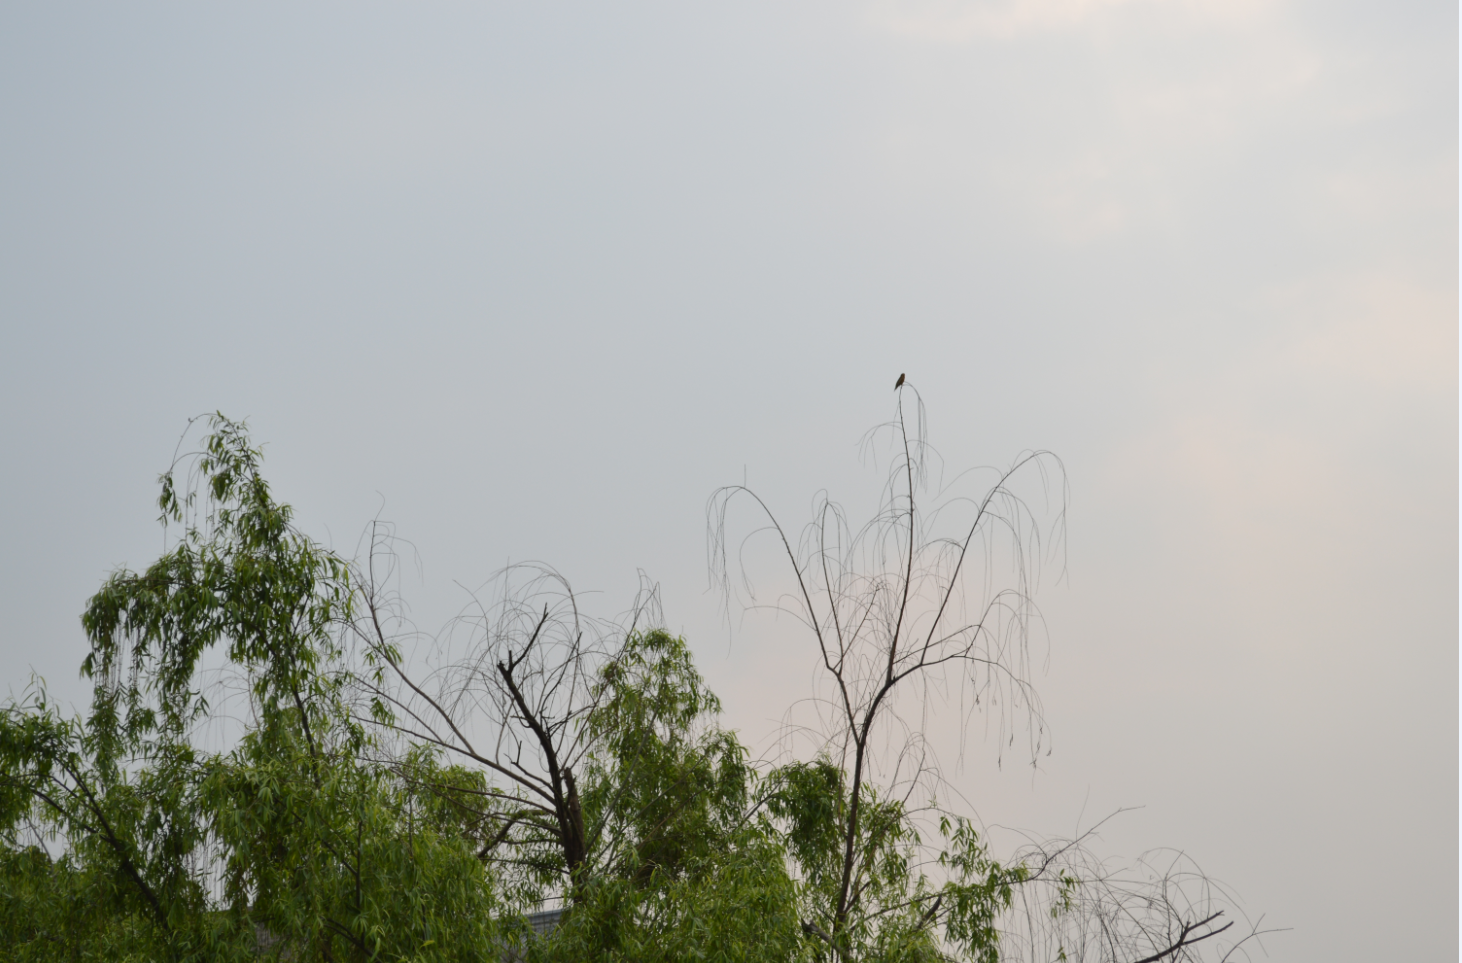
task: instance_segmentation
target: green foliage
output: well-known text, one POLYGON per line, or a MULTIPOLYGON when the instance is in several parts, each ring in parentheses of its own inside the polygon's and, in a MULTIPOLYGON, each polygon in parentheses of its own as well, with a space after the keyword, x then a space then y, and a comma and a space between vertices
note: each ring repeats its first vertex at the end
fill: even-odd
POLYGON ((298 726, 312 752, 321 750, 313 730, 339 718, 338 681, 324 671, 339 653, 331 626, 349 611, 348 565, 292 528, 290 507, 275 502, 259 470, 262 452, 250 447, 242 425, 214 415, 203 451, 192 460, 190 476, 203 485, 188 487, 179 498, 175 468, 162 476, 161 520, 185 526, 178 545, 141 574, 124 571, 112 575, 89 603, 81 620, 92 645, 81 669, 96 685, 87 733, 103 766, 122 753, 164 752, 209 710, 197 685, 198 661, 209 648, 223 644, 230 662, 249 673, 264 726, 298 726))
POLYGON ((607 697, 586 721, 596 747, 586 782, 585 807, 588 823, 595 827, 614 875, 645 881, 653 872, 673 880, 683 875, 689 865, 723 851, 743 819, 751 776, 744 749, 732 733, 705 724, 721 707, 694 668, 685 642, 662 631, 631 636, 619 656, 604 669, 598 689, 607 697))
POLYGON ((82 668, 95 687, 89 716, 63 719, 40 687, 0 710, 0 958, 21 961, 155 960, 444 961, 492 959, 661 961, 936 960, 951 952, 986 963, 997 959, 996 919, 1026 875, 993 862, 968 822, 944 819, 937 878, 925 872, 914 814, 866 783, 857 791, 860 816, 849 821, 849 777, 827 758, 779 766, 759 778, 736 734, 717 725, 721 705, 696 670, 685 641, 661 630, 628 633, 592 675, 591 708, 573 719, 587 746, 575 804, 584 824, 582 868, 566 875, 562 846, 541 831, 544 817, 480 770, 446 763, 441 746, 390 738, 393 710, 380 699, 382 673, 400 659, 391 648, 376 648, 358 665, 342 641, 361 600, 346 562, 294 529, 290 508, 274 500, 243 426, 215 415, 202 448, 162 477, 162 522, 177 539, 146 571, 113 573, 87 605, 82 620, 91 646, 82 668), (207 748, 200 736, 218 718, 203 668, 220 663, 246 700, 244 730, 226 747, 207 748), (531 937, 520 912, 557 887, 568 908, 561 925, 547 938, 531 937), (838 910, 846 866, 852 866, 850 910, 838 910))
POLYGON ((798 877, 798 902, 812 952, 847 960, 927 961, 946 959, 948 949, 958 949, 963 957, 989 963, 998 959, 997 914, 1010 906, 1014 887, 1027 879, 1024 867, 1004 868, 993 860, 969 821, 941 815, 939 827, 943 843, 936 862, 943 872, 937 880, 916 869, 922 842, 913 816, 901 801, 881 798, 874 788, 863 785, 861 814, 853 847, 852 911, 840 921, 835 914, 847 839, 843 834, 849 802, 844 770, 823 757, 811 763, 793 762, 772 770, 765 783, 766 827, 784 843, 798 877))
POLYGON ((590 885, 551 940, 546 941, 537 960, 567 963, 589 959, 643 963, 702 960, 712 963, 784 963, 806 958, 800 942, 793 886, 786 872, 782 850, 767 836, 746 828, 726 840, 723 852, 687 859, 673 876, 657 868, 642 876, 601 878, 590 885))
POLYGON ((596 693, 604 697, 587 721, 594 743, 583 803, 599 870, 577 893, 568 919, 543 951, 545 960, 714 961, 784 961, 796 958, 799 939, 792 886, 782 848, 745 817, 754 776, 736 736, 712 724, 721 706, 694 668, 685 641, 660 631, 632 635, 601 674, 596 693))
POLYGON ((459 829, 413 795, 394 767, 370 759, 368 735, 348 704, 349 679, 335 629, 352 604, 346 564, 293 529, 289 507, 274 502, 241 426, 218 416, 181 494, 173 471, 162 477, 163 521, 184 526, 176 546, 141 574, 122 571, 110 577, 82 616, 92 647, 82 668, 96 686, 88 719, 62 720, 39 691, 0 715, 0 828, 6 842, 0 896, 3 941, 15 959, 257 959, 261 951, 294 960, 473 960, 501 942, 496 891, 459 829), (211 708, 199 681, 200 660, 216 647, 246 683, 252 725, 230 752, 208 752, 194 741, 211 708), (55 859, 40 844, 60 849, 55 859))
POLYGON ((496 937, 495 919, 502 913, 491 881, 456 826, 419 802, 405 783, 386 767, 363 765, 344 757, 317 768, 301 755, 279 759, 261 758, 247 745, 215 773, 209 787, 218 800, 216 830, 228 853, 225 876, 227 905, 266 924, 271 937, 294 958, 414 960, 472 960, 496 937))

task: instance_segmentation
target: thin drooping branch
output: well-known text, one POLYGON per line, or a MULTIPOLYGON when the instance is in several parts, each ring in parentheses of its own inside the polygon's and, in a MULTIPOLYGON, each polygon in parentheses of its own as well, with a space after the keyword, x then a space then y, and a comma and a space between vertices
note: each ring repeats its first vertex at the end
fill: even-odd
MULTIPOLYGON (((1066 493, 1062 463, 1048 451, 1026 451, 971 492, 976 476, 962 472, 946 487, 930 486, 922 401, 915 431, 904 404, 912 385, 900 378, 894 419, 864 439, 891 435, 894 456, 877 512, 862 528, 852 529, 838 506, 822 493, 800 540, 794 540, 760 495, 743 484, 720 488, 707 503, 710 570, 727 606, 785 613, 807 628, 816 644, 825 692, 798 704, 818 712, 816 726, 783 719, 783 760, 794 737, 815 735, 818 765, 832 765, 840 778, 834 803, 816 811, 835 823, 835 850, 804 866, 809 895, 802 930, 841 960, 857 959, 881 925, 907 926, 921 933, 968 916, 973 890, 942 890, 921 875, 917 890, 879 890, 889 865, 934 866, 983 873, 979 898, 1009 908, 1044 893, 1041 911, 1030 910, 1031 934, 1046 933, 1051 953, 1100 940, 1113 963, 1150 963, 1187 957, 1188 949, 1229 930, 1213 924, 1223 896, 1198 872, 1150 879, 1110 873, 1085 850, 1087 838, 1020 851, 1006 869, 988 861, 972 833, 934 860, 917 835, 887 836, 888 819, 912 828, 912 800, 958 793, 945 780, 926 737, 931 701, 959 694, 961 738, 974 712, 987 707, 997 715, 1002 748, 1007 727, 1021 714, 1031 734, 1032 763, 1042 746, 1044 723, 1031 676, 1029 647, 1043 625, 1034 598, 1043 565, 1060 554, 1066 493), (767 604, 759 600, 750 570, 750 544, 762 533, 771 533, 787 588, 767 604), (737 591, 733 591, 730 555, 733 502, 747 500, 758 521, 740 541, 737 591), (1049 468, 1059 477, 1054 509, 1049 468), (922 720, 903 718, 909 706, 917 706, 922 720), (1190 898, 1185 891, 1195 879, 1202 892, 1190 898), (904 847, 891 865, 888 846, 904 847)), ((927 818, 967 825, 936 802, 920 809, 927 818)), ((963 939, 991 939, 962 924, 963 939)), ((775 808, 769 795, 753 809, 775 808)))
MULTIPOLYGON (((948 680, 971 690, 976 705, 983 690, 1005 678, 1038 727, 1039 709, 1026 674, 1025 652, 1031 625, 1029 587, 1034 581, 1032 548, 1040 546, 1039 528, 1011 485, 1029 464, 1054 457, 1040 452, 1024 455, 973 500, 974 514, 954 538, 931 537, 919 496, 927 454, 922 429, 916 437, 903 410, 907 383, 901 385, 892 430, 899 457, 892 468, 882 509, 867 526, 844 537, 843 513, 824 498, 798 551, 761 496, 740 485, 718 490, 709 504, 712 570, 730 601, 730 574, 726 559, 729 505, 739 494, 750 496, 767 529, 775 533, 795 586, 795 603, 771 606, 797 616, 812 631, 839 715, 824 748, 839 746, 848 785, 840 815, 838 888, 828 909, 835 940, 850 926, 849 917, 863 890, 864 807, 870 769, 876 762, 874 746, 898 719, 897 706, 906 687, 916 685, 925 691, 948 680), (951 631, 942 625, 957 605, 977 590, 965 576, 976 539, 987 542, 1000 529, 1009 531, 1016 582, 984 601, 981 618, 951 631), (992 631, 1014 643, 1008 650, 992 631), (898 546, 884 555, 885 539, 898 546), (880 559, 897 565, 886 569, 880 559)), ((937 790, 936 767, 923 771, 935 780, 926 789, 937 790)), ((907 748, 891 752, 896 760, 907 748)))
POLYGON ((1190 935, 1199 928, 1207 926, 1224 914, 1218 911, 1201 920, 1183 924, 1177 938, 1169 947, 1151 955, 1130 961, 1130 963, 1155 963, 1177 953, 1185 947, 1208 939, 1228 930, 1234 925, 1233 920, 1215 929, 1211 929, 1197 936, 1190 935))
MULTIPOLYGON (((603 676, 641 623, 658 621, 657 590, 645 583, 633 610, 621 623, 584 618, 567 580, 550 568, 534 563, 509 566, 490 581, 495 600, 473 592, 469 609, 429 643, 432 665, 401 654, 395 627, 404 624, 395 597, 381 578, 376 556, 387 562, 384 572, 394 572, 389 540, 372 531, 370 557, 360 565, 361 620, 352 626, 358 640, 381 671, 360 680, 360 692, 373 702, 377 730, 407 745, 443 752, 482 772, 486 782, 480 789, 450 780, 423 788, 442 797, 460 797, 486 829, 476 845, 483 857, 505 846, 514 854, 493 862, 525 867, 521 892, 538 892, 549 877, 561 879, 562 894, 580 900, 580 884, 591 876, 609 827, 596 807, 592 826, 581 799, 580 781, 596 739, 587 723, 604 699, 603 676)), ((435 779, 431 771, 394 762, 407 780, 435 779)))

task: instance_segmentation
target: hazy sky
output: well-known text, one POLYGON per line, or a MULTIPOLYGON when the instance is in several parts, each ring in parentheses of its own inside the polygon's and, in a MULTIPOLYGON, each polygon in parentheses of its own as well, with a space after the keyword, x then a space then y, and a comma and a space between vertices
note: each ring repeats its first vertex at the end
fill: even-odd
POLYGON ((858 438, 893 412, 892 381, 905 370, 928 404, 930 439, 951 467, 1006 463, 1027 447, 1057 451, 1070 479, 1068 581, 1041 588, 1050 635, 1048 668, 1038 677, 1056 748, 1035 774, 976 747, 957 779, 987 822, 1062 834, 1126 805, 1101 844, 1115 854, 1179 845, 1287 933, 1267 942, 1275 960, 1456 959, 1458 915, 1458 23, 1455 3, 1250 0, 1004 0, 695 4, 284 4, 5 4, 0 11, 0 492, 7 546, 0 559, 3 683, 18 694, 34 667, 64 697, 82 700, 80 607, 114 566, 144 566, 160 549, 154 489, 190 416, 215 409, 250 421, 277 489, 309 532, 347 552, 378 511, 415 544, 422 568, 405 585, 419 623, 438 624, 505 560, 546 559, 615 613, 629 604, 639 568, 661 583, 670 626, 687 634, 735 724, 754 742, 810 677, 812 648, 785 623, 749 620, 730 633, 707 586, 704 502, 716 486, 747 478, 790 523, 801 523, 816 490, 865 506, 881 479, 858 455, 858 438))

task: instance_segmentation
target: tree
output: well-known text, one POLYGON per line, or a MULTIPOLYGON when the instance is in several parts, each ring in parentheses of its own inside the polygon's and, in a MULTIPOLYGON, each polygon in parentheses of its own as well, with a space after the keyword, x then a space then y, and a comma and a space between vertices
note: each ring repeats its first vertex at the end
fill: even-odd
MULTIPOLYGON (((296 530, 290 508, 274 499, 243 425, 215 415, 199 450, 176 459, 161 483, 162 524, 175 539, 151 567, 112 574, 85 608, 93 705, 84 718, 63 718, 39 686, 0 713, 0 938, 16 960, 439 960, 810 961, 980 959, 1014 955, 1154 963, 1219 945, 1223 894, 1182 861, 1150 862, 1151 875, 1125 875, 1091 858, 1082 841, 1040 841, 998 862, 966 814, 934 802, 943 787, 920 725, 901 709, 950 685, 976 706, 997 704, 1003 724, 1024 714, 1036 752, 1042 726, 1025 654, 1037 616, 1030 599, 1043 539, 1011 479, 1052 459, 1031 454, 968 505, 956 537, 940 537, 923 495, 928 449, 900 414, 892 426, 898 453, 880 514, 855 535, 826 498, 797 548, 772 520, 795 581, 790 607, 809 625, 829 685, 822 703, 830 720, 813 752, 760 771, 721 716, 684 640, 664 631, 651 587, 621 619, 589 618, 565 578, 546 566, 515 566, 492 583, 493 593, 437 637, 412 634, 394 588, 390 528, 374 524, 364 557, 346 561, 296 530), (531 938, 523 912, 551 898, 565 902, 563 921, 549 938, 531 938), (992 566, 1001 545, 1016 564, 1007 587, 970 579, 974 565, 992 566), (238 720, 220 743, 219 723, 238 720)), ((749 491, 729 489, 711 501, 720 574, 726 575, 727 506, 749 491)))
POLYGON ((685 642, 659 628, 654 589, 646 588, 622 622, 592 620, 583 613, 566 578, 540 564, 514 566, 492 580, 492 601, 479 601, 429 646, 435 663, 411 665, 404 656, 390 532, 374 531, 359 581, 361 605, 351 631, 375 672, 361 679, 377 724, 396 739, 395 754, 430 751, 467 766, 473 778, 453 781, 407 773, 419 790, 462 814, 481 860, 494 867, 509 902, 522 908, 566 898, 573 909, 549 951, 569 960, 589 955, 637 960, 676 959, 687 941, 715 944, 724 959, 787 959, 798 938, 781 849, 745 817, 754 776, 736 736, 714 724, 721 706, 695 669, 685 642))
POLYGON ((714 493, 708 506, 711 571, 728 599, 789 614, 805 627, 815 647, 823 688, 812 700, 819 721, 811 727, 788 724, 788 733, 818 733, 813 759, 787 761, 770 769, 763 801, 771 828, 783 837, 797 869, 803 929, 821 957, 842 960, 938 959, 950 951, 986 962, 1025 947, 1065 959, 1146 960, 1191 958, 1195 947, 1230 929, 1214 890, 1200 874, 1175 872, 1139 886, 1088 856, 1080 840, 1037 843, 1004 864, 994 860, 968 817, 934 801, 947 789, 926 737, 930 708, 954 695, 964 724, 982 706, 997 713, 1002 742, 1015 743, 1011 725, 1025 719, 1032 763, 1041 749, 1044 726, 1030 671, 1029 642, 1041 623, 1033 598, 1043 565, 1062 544, 1065 496, 1063 466, 1050 452, 1027 452, 983 481, 964 473, 930 496, 932 451, 924 440, 924 409, 912 384, 900 378, 895 419, 865 436, 865 452, 889 439, 893 458, 878 510, 869 522, 854 529, 841 507, 820 494, 811 520, 796 539, 749 487, 731 486, 714 493), (737 547, 741 559, 755 535, 769 536, 790 572, 789 587, 764 607, 743 563, 733 585, 731 509, 740 500, 749 501, 760 524, 737 547), (1037 513, 1017 483, 1034 480, 1047 510, 1037 513), (936 827, 939 846, 924 845, 924 835, 936 827), (1184 884, 1197 882, 1202 894, 1191 900, 1184 884), (1014 924, 1023 920, 1040 924, 1021 933, 1014 924), (912 431, 905 401, 915 404, 912 431))
POLYGON ((293 959, 469 958, 496 938, 496 892, 451 822, 415 800, 393 770, 372 764, 363 752, 370 740, 347 702, 350 679, 335 630, 353 606, 347 565, 293 529, 289 508, 274 501, 241 425, 216 415, 201 451, 179 460, 162 478, 163 523, 183 528, 176 545, 143 573, 116 572, 90 602, 82 620, 92 647, 82 670, 94 680, 92 711, 86 719, 63 720, 39 690, 0 716, 0 787, 6 855, 3 900, 7 942, 21 959, 254 959, 262 946, 293 959), (210 650, 221 650, 234 681, 242 684, 252 724, 229 752, 209 751, 200 742, 224 689, 204 686, 199 666, 210 650), (446 927, 469 940, 434 941, 431 934, 446 927))
POLYGON ((634 635, 601 673, 596 693, 600 700, 584 726, 595 746, 586 775, 584 807, 597 869, 579 889, 579 904, 554 942, 553 960, 618 959, 640 963, 689 959, 786 961, 796 958, 799 940, 792 887, 780 845, 746 817, 754 780, 743 748, 733 734, 713 724, 720 702, 705 688, 684 641, 659 629, 634 635))
POLYGON ((294 529, 291 510, 273 499, 242 425, 215 415, 200 451, 180 458, 162 479, 163 522, 181 537, 145 572, 117 571, 89 602, 83 620, 92 647, 82 668, 94 681, 93 709, 85 719, 63 720, 39 689, 0 715, 0 936, 20 959, 255 959, 261 952, 293 960, 474 960, 526 954, 537 959, 682 959, 689 953, 724 960, 788 959, 798 940, 782 849, 745 816, 753 779, 744 748, 714 721, 720 705, 695 670, 684 641, 661 630, 583 620, 566 582, 540 567, 524 591, 505 595, 472 658, 417 682, 401 660, 373 565, 384 557, 373 549, 360 566, 344 561, 294 529), (575 909, 551 941, 531 941, 519 910, 553 894, 568 895, 575 909), (248 719, 230 746, 207 748, 213 724, 234 711, 248 719), (479 751, 469 732, 486 723, 492 748, 479 751), (555 584, 565 591, 538 611, 555 584))
POLYGON ((409 746, 428 747, 480 772, 480 784, 426 786, 470 815, 478 824, 479 858, 500 863, 514 876, 520 898, 530 901, 555 886, 572 888, 587 877, 596 828, 586 824, 579 781, 588 765, 593 741, 589 721, 605 696, 599 678, 636 634, 583 616, 568 581, 547 566, 520 565, 501 574, 495 585, 502 595, 449 627, 467 635, 467 655, 453 660, 450 631, 434 650, 435 666, 409 666, 401 653, 397 598, 389 587, 394 560, 390 536, 375 526, 359 580, 362 613, 350 625, 373 672, 360 680, 372 703, 374 721, 409 746))

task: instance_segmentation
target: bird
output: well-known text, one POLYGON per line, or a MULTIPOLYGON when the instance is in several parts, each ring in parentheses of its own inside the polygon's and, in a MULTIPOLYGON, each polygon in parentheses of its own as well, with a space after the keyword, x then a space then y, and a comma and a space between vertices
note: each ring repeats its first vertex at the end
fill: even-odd
POLYGON ((901 373, 898 378, 895 385, 895 390, 901 387, 905 382, 905 374, 901 373))

